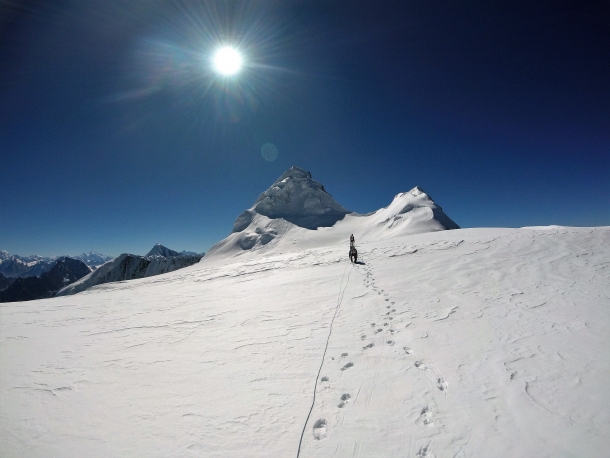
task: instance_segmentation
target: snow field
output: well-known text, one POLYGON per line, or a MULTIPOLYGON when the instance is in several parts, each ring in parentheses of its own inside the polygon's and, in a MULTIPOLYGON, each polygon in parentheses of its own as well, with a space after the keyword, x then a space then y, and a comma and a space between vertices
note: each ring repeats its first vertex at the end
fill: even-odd
POLYGON ((610 228, 549 228, 527 229, 469 229, 357 241, 360 265, 349 264, 346 245, 311 248, 302 231, 289 231, 275 250, 214 259, 171 273, 145 279, 101 285, 78 295, 31 302, 2 304, 0 311, 0 441, 3 456, 115 456, 296 457, 303 432, 299 457, 332 457, 606 456, 610 441, 609 345, 610 303, 610 228))

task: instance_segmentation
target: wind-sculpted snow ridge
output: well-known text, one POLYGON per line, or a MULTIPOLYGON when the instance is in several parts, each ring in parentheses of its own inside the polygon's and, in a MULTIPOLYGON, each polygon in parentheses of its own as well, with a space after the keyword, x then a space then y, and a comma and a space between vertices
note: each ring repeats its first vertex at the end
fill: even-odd
POLYGON ((364 215, 351 212, 337 203, 321 184, 313 180, 310 173, 298 167, 292 167, 286 172, 266 191, 261 194, 252 207, 238 216, 234 224, 232 234, 214 246, 208 253, 209 259, 239 255, 246 251, 260 251, 267 252, 272 249, 295 249, 298 240, 309 247, 318 246, 347 240, 352 232, 357 239, 385 238, 403 234, 411 234, 459 228, 421 188, 415 187, 409 192, 398 194, 389 206, 372 213, 364 215))
MULTIPOLYGON (((296 457, 302 435, 299 458, 566 457, 606 458, 610 447, 610 399, 608 388, 610 333, 610 227, 586 228, 557 227, 518 229, 468 229, 356 240, 364 264, 350 264, 345 243, 258 253, 216 263, 207 261, 164 275, 101 285, 74 296, 0 305, 0 448, 2 457, 81 457, 98 456, 242 458, 296 457)), ((331 227, 302 233, 334 236, 331 227)), ((297 246, 305 244, 291 230, 290 236, 297 246)))

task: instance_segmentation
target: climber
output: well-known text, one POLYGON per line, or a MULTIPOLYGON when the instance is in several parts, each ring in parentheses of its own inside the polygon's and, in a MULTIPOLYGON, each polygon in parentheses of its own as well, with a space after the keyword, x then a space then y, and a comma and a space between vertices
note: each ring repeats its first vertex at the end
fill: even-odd
POLYGON ((353 235, 353 233, 350 237, 350 245, 349 256, 350 260, 353 264, 357 262, 357 251, 355 247, 355 239, 353 235))

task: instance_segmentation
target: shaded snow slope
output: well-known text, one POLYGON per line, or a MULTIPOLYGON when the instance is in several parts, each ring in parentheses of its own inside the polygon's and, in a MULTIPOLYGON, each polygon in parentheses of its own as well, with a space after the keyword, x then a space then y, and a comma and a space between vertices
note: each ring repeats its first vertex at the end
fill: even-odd
POLYGON ((86 290, 96 285, 112 282, 131 280, 153 276, 177 270, 198 263, 202 255, 182 255, 158 244, 151 251, 148 256, 140 256, 125 253, 104 264, 78 281, 67 286, 58 291, 56 295, 59 296, 75 294, 86 290), (167 257, 162 254, 166 253, 167 257))
POLYGON ((474 229, 436 232, 379 239, 360 237, 361 265, 350 265, 344 245, 306 248, 300 232, 290 230, 277 250, 246 252, 237 259, 204 258, 201 263, 161 276, 99 286, 75 296, 0 305, 0 441, 3 457, 123 456, 296 457, 302 432, 301 457, 545 457, 568 456, 605 457, 610 446, 610 395, 608 386, 610 335, 610 228, 553 228, 537 229, 474 229))
POLYGON ((260 195, 253 207, 239 215, 235 222, 232 234, 212 247, 206 256, 215 257, 229 257, 240 255, 245 251, 251 250, 264 252, 281 246, 286 235, 290 231, 295 233, 294 238, 301 240, 305 246, 318 246, 346 242, 352 233, 359 239, 380 239, 399 235, 419 233, 459 228, 421 188, 415 187, 409 192, 398 194, 389 206, 367 215, 357 214, 343 208, 327 193, 322 185, 312 179, 310 173, 297 167, 293 167, 286 172, 266 191, 260 195))

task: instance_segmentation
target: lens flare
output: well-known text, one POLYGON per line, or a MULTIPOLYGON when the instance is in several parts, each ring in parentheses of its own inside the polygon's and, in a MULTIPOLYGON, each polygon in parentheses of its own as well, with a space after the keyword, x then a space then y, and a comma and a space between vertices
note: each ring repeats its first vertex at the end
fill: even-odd
POLYGON ((240 53, 235 48, 228 46, 226 46, 219 49, 215 54, 213 58, 213 63, 216 70, 223 75, 230 76, 238 73, 241 68, 243 63, 243 59, 240 53))

